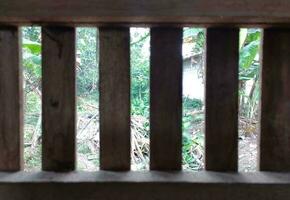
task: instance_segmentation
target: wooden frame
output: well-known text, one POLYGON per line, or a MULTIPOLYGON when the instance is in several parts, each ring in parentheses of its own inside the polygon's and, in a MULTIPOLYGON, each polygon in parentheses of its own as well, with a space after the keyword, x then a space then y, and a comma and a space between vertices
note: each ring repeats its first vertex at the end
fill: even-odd
POLYGON ((290 0, 247 0, 243 1, 239 0, 162 0, 148 0, 144 1, 124 0, 92 0, 88 1, 72 0, 55 0, 51 1, 43 0, 0 0, 0 24, 44 24, 49 23, 70 24, 74 23, 79 24, 83 23, 88 24, 108 25, 108 23, 128 24, 168 24, 195 24, 211 26, 215 26, 218 24, 226 24, 231 25, 235 24, 244 25, 277 25, 290 23, 290 14, 289 10, 290 4, 290 0))
POLYGON ((39 199, 44 200, 84 200, 93 200, 97 199, 104 200, 136 200, 134 199, 143 200, 155 199, 162 200, 175 200, 179 199, 192 200, 252 200, 288 200, 290 193, 290 174, 270 173, 265 172, 240 174, 232 173, 202 172, 197 173, 179 172, 174 173, 153 171, 149 172, 111 172, 102 171, 98 172, 74 172, 63 174, 49 172, 31 173, 25 173, 21 172, 13 174, 0 173, 0 193, 1 199, 10 200, 35 200, 39 199))
POLYGON ((290 0, 145 0, 86 0, 0 0, 0 101, 1 105, 0 114, 0 200, 63 200, 67 199, 72 200, 146 200, 150 199, 167 200, 245 200, 288 200, 290 195, 290 140, 289 113, 290 51, 290 0), (85 24, 101 27, 100 45, 101 134, 101 169, 111 171, 85 172, 74 172, 75 166, 75 67, 75 26, 80 26, 85 24), (206 171, 195 173, 181 171, 181 64, 182 26, 192 25, 208 27, 207 31, 206 96, 206 171), (263 47, 262 92, 260 148, 260 169, 269 172, 241 173, 237 172, 238 60, 238 29, 242 26, 264 27, 263 47), (28 24, 43 26, 43 58, 44 73, 43 118, 44 129, 43 152, 43 170, 55 172, 16 172, 22 169, 23 163, 22 135, 23 130, 21 62, 19 58, 19 26, 28 24), (152 27, 151 54, 151 114, 152 134, 150 138, 152 145, 150 171, 144 172, 123 171, 130 170, 130 82, 129 26, 144 25, 152 27), (111 115, 112 110, 117 109, 120 113, 111 115), (164 135, 168 136, 164 142, 160 140, 164 135), (223 96, 230 97, 220 101, 223 96), (116 127, 110 125, 113 120, 116 127), (169 151, 163 151, 168 145, 169 151), (112 59, 108 58, 107 54, 111 54, 112 59), (278 143, 273 147, 273 140, 278 143), (160 71, 165 68, 165 74, 160 71))

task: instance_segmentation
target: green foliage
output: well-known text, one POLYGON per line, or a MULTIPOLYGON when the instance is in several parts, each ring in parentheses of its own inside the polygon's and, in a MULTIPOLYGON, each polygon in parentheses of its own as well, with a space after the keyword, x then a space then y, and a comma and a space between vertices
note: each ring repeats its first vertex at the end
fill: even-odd
POLYGON ((195 111, 199 111, 202 110, 203 104, 201 100, 199 99, 191 99, 187 97, 183 97, 183 129, 184 135, 190 135, 192 130, 196 123, 200 123, 203 119, 203 113, 198 114, 194 114, 195 111))
MULTIPOLYGON (((41 63, 41 59, 40 52, 36 53, 36 51, 33 46, 27 46, 23 46, 24 49, 23 54, 24 61, 23 63, 25 67, 26 73, 32 78, 38 80, 36 79, 40 79, 41 75, 41 69, 40 67, 41 63)), ((27 42, 26 40, 25 42, 27 42)), ((25 43, 23 44, 25 45, 25 43)))
POLYGON ((149 76, 150 72, 149 61, 149 41, 150 43, 149 30, 147 29, 137 29, 133 28, 131 31, 131 88, 131 104, 132 102, 131 111, 132 115, 141 115, 149 118, 149 82, 150 84, 149 76))
POLYGON ((23 35, 22 45, 23 51, 23 63, 25 75, 30 78, 30 82, 36 82, 40 80, 41 76, 41 50, 40 37, 39 39, 40 33, 40 28, 38 27, 25 27, 22 29, 23 35))
POLYGON ((194 43, 194 46, 192 50, 194 54, 196 54, 204 51, 205 37, 205 30, 202 28, 184 28, 183 37, 183 38, 185 42, 190 42, 194 43))
MULTIPOLYGON (((41 146, 39 145, 32 149, 28 148, 25 148, 24 153, 24 157, 26 168, 26 169, 30 171, 34 170, 38 170, 40 169, 41 157, 41 146)), ((26 140, 28 140, 27 138, 26 140)))
POLYGON ((25 102, 24 107, 25 114, 24 119, 24 141, 25 145, 24 156, 26 168, 30 170, 40 168, 41 158, 41 144, 38 140, 40 136, 41 124, 41 84, 40 85, 41 77, 41 48, 40 27, 23 27, 22 32, 23 36, 22 41, 23 71, 24 77, 24 98, 25 102))
POLYGON ((31 92, 26 95, 26 112, 29 113, 35 114, 39 113, 41 105, 40 98, 35 92, 31 92))
POLYGON ((196 171, 201 170, 203 167, 203 162, 204 142, 204 136, 203 132, 200 131, 195 133, 191 136, 187 134, 184 134, 183 139, 183 144, 182 148, 183 156, 183 168, 187 170, 191 170, 196 171))
POLYGON ((241 43, 240 50, 240 64, 239 62, 240 67, 239 71, 240 89, 239 94, 240 92, 240 106, 241 108, 240 115, 244 117, 250 118, 257 118, 257 113, 258 107, 260 94, 259 85, 259 73, 260 69, 259 54, 260 49, 261 29, 241 29, 241 35, 245 35, 244 39, 241 43))
POLYGON ((182 136, 183 144, 182 148, 183 156, 183 163, 184 169, 197 171, 201 169, 203 165, 202 165, 204 142, 203 143, 204 138, 203 129, 204 113, 202 112, 203 102, 199 99, 191 99, 187 97, 183 97, 183 116, 182 120, 183 138, 182 136))
POLYGON ((198 99, 192 99, 188 97, 183 97, 183 109, 186 110, 201 110, 203 105, 203 104, 202 100, 198 99))
MULTIPOLYGON (((240 59, 239 63, 240 67, 240 75, 239 73, 240 80, 250 80, 254 78, 258 73, 258 71, 259 65, 255 64, 255 60, 257 63, 259 58, 258 52, 259 54, 261 31, 258 29, 245 29, 247 30, 247 34, 245 39, 241 47, 240 52, 240 59)), ((240 31, 243 32, 245 31, 240 31)))
POLYGON ((39 56, 41 52, 41 44, 39 42, 35 42, 24 38, 22 41, 22 46, 24 49, 28 49, 31 53, 39 56))
POLYGON ((98 33, 96 29, 88 28, 77 28, 77 38, 78 36, 77 43, 77 93, 78 97, 84 97, 91 101, 97 102, 99 97, 98 88, 99 75, 98 74, 98 62, 99 58, 98 53, 98 43, 97 36, 98 38, 98 33))

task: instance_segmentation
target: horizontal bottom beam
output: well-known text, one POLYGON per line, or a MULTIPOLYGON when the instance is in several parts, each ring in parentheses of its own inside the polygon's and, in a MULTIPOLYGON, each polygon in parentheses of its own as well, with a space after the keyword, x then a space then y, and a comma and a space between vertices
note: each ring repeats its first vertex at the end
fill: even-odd
POLYGON ((290 173, 272 173, 268 172, 246 173, 226 173, 204 172, 193 173, 185 172, 158 172, 154 171, 146 172, 110 172, 101 171, 97 172, 81 172, 63 173, 41 172, 30 173, 26 172, 10 173, 0 173, 0 199, 7 200, 100 200, 180 200, 178 199, 187 200, 269 200, 284 200, 289 199, 290 193, 290 173))

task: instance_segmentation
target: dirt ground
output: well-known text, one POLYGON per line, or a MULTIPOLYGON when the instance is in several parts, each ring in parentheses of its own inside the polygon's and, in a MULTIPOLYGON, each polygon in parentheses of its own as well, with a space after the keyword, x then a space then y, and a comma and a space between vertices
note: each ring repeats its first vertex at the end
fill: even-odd
POLYGON ((240 136, 239 141, 239 171, 244 172, 252 172, 257 170, 257 136, 253 134, 246 136, 240 136))

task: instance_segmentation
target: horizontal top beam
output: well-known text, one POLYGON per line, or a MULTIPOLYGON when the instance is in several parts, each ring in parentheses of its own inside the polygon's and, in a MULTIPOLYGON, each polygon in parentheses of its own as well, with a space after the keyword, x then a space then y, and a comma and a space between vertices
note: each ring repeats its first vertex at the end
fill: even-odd
POLYGON ((170 24, 191 24, 208 26, 229 24, 240 25, 257 25, 266 26, 275 24, 278 25, 290 23, 290 0, 201 0, 117 0, 87 0, 85 1, 77 0, 0 0, 0 24, 10 25, 11 24, 47 24, 51 23, 68 24, 90 24, 105 25, 114 23, 123 24, 149 25, 170 24))
POLYGON ((136 172, 120 172, 98 171, 96 172, 70 172, 66 173, 48 172, 17 172, 13 173, 5 172, 0 172, 0 185, 4 183, 105 183, 103 182, 112 183, 177 183, 200 184, 206 183, 213 184, 253 184, 257 185, 264 184, 290 184, 290 173, 263 172, 245 173, 235 173, 213 172, 208 172, 204 171, 200 172, 164 172, 158 171, 136 172))

